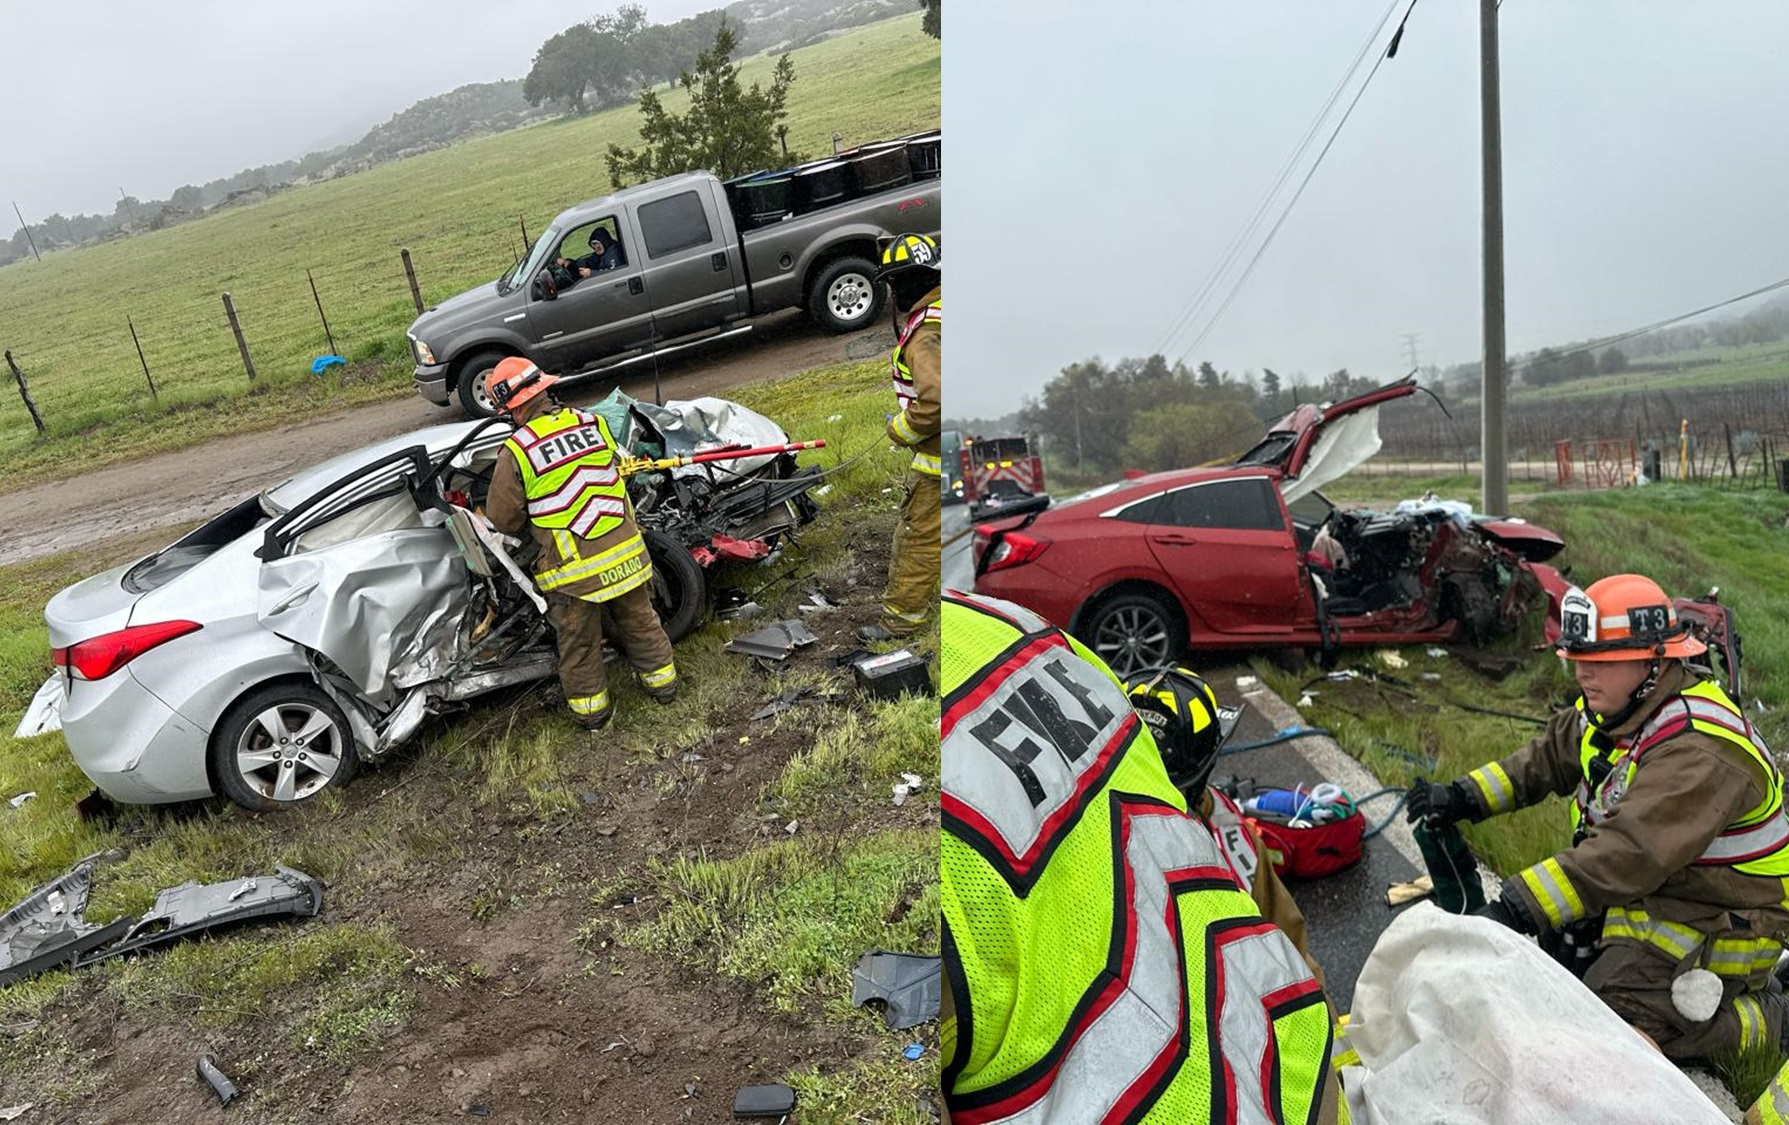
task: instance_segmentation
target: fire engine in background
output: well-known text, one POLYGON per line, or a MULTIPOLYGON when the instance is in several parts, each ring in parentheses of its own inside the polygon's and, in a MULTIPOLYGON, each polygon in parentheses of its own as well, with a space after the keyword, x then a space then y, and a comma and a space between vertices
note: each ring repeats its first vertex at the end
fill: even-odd
POLYGON ((959 455, 964 499, 969 505, 971 518, 980 519, 994 515, 1011 515, 1040 510, 1048 505, 1041 461, 1034 451, 1036 439, 1031 435, 1007 435, 994 437, 972 437, 965 443, 959 455))
POLYGON ((941 433, 941 473, 942 503, 946 505, 965 503, 962 453, 964 447, 961 431, 946 430, 941 433))

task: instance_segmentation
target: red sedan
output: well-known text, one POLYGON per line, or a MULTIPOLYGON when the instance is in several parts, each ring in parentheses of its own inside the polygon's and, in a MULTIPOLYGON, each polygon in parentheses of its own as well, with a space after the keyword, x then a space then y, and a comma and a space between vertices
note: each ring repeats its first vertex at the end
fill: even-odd
POLYGON ((1275 424, 1264 440, 1230 466, 1167 471, 1096 488, 1025 519, 994 521, 975 528, 976 591, 1020 603, 1080 637, 1120 675, 1174 661, 1184 649, 1429 643, 1486 638, 1513 626, 1530 607, 1567 586, 1557 570, 1539 564, 1563 548, 1562 539, 1523 520, 1473 516, 1465 506, 1427 499, 1400 505, 1394 513, 1336 509, 1315 490, 1350 471, 1378 450, 1377 406, 1416 392, 1415 381, 1407 379, 1328 407, 1302 406, 1275 424))

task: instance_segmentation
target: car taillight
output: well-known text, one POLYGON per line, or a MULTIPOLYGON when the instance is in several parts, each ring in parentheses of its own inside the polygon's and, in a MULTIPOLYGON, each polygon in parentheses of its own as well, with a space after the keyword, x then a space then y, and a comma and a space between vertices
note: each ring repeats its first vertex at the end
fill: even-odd
POLYGON ((188 621, 173 621, 132 627, 79 642, 67 647, 52 649, 53 664, 58 668, 67 670, 77 677, 87 680, 103 679, 150 650, 172 640, 198 630, 202 627, 199 623, 188 621))
POLYGON ((1025 564, 1037 559, 1049 545, 1050 541, 1009 531, 994 547, 983 568, 984 573, 1025 564))

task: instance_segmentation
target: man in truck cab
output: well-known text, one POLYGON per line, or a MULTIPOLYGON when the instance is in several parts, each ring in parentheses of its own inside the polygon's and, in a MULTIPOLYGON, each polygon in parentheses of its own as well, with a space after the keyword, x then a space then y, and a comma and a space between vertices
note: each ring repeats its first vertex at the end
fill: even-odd
POLYGON ((890 416, 886 432, 896 443, 913 450, 903 504, 895 532, 880 624, 865 625, 858 633, 865 640, 882 640, 915 633, 939 598, 941 513, 941 299, 940 250, 933 238, 912 233, 900 235, 884 250, 875 281, 889 283, 898 338, 891 358, 898 413, 890 416))
POLYGON ((598 225, 590 232, 587 243, 590 253, 575 259, 563 257, 557 258, 554 265, 559 268, 555 278, 558 288, 564 289, 593 274, 618 268, 624 261, 618 239, 605 228, 598 225))
POLYGON ((602 416, 561 405, 548 391, 557 380, 523 357, 508 357, 487 375, 487 394, 517 424, 495 466, 487 500, 487 516, 499 531, 514 536, 530 535, 539 549, 533 579, 548 603, 559 654, 558 673, 568 706, 579 724, 592 732, 607 726, 613 714, 603 661, 603 615, 606 607, 622 647, 648 695, 661 704, 675 701, 678 685, 672 647, 650 599, 651 562, 629 501, 616 442, 602 416))

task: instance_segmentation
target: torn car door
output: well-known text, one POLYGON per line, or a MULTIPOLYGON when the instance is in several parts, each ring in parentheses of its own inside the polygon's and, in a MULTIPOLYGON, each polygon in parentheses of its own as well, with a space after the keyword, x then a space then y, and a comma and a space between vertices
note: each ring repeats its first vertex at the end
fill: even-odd
POLYGON ((441 513, 418 498, 411 486, 426 473, 427 461, 419 448, 388 456, 302 501, 266 528, 258 579, 257 620, 271 631, 329 659, 376 707, 391 706, 400 690, 439 677, 450 662, 458 626, 468 604, 467 568, 441 513))

